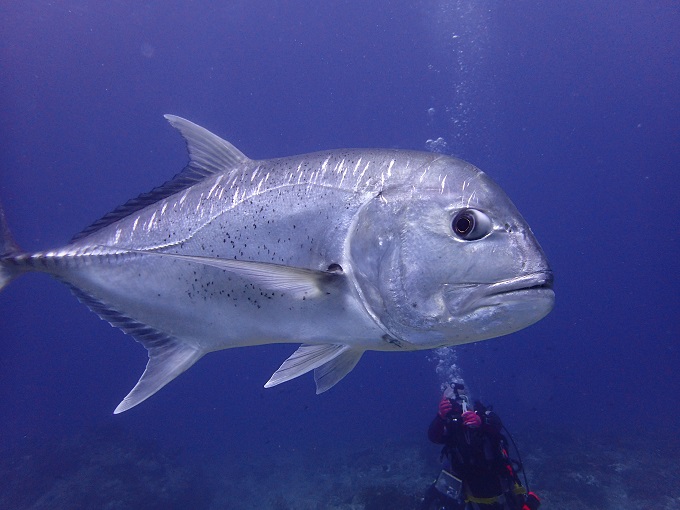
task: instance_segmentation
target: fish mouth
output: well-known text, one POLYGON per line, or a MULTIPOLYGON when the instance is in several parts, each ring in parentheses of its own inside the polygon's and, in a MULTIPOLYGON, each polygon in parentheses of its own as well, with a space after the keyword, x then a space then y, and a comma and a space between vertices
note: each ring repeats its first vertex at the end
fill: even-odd
POLYGON ((499 296, 514 293, 519 291, 548 290, 552 292, 554 279, 552 271, 547 270, 532 273, 494 283, 486 286, 485 293, 485 297, 499 296))
MULTIPOLYGON (((493 307, 534 300, 554 301, 553 282, 553 273, 549 269, 530 273, 492 283, 474 283, 447 285, 448 289, 447 295, 448 307, 456 315, 466 315, 484 307, 493 307)), ((552 304, 548 307, 552 309, 552 304)))

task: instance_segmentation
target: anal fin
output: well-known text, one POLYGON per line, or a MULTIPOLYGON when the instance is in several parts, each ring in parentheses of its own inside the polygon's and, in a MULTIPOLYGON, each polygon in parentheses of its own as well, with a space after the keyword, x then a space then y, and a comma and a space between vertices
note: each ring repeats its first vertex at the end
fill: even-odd
POLYGON ((201 351, 178 340, 167 336, 155 346, 148 348, 149 359, 145 371, 135 386, 116 408, 113 414, 119 414, 135 406, 150 397, 175 378, 190 367, 204 355, 201 351))
POLYGON ((201 350, 178 338, 170 336, 143 323, 135 320, 116 310, 100 300, 69 283, 64 282, 69 286, 76 297, 104 320, 132 336, 147 349, 149 358, 144 372, 136 385, 116 408, 113 414, 119 414, 135 406, 150 397, 199 360, 205 353, 201 350))

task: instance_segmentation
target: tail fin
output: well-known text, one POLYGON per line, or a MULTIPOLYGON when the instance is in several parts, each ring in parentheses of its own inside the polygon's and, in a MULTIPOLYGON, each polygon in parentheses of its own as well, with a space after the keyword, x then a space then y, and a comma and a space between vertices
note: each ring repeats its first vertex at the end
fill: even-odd
POLYGON ((22 253, 20 249, 14 240, 9 230, 3 208, 0 203, 0 290, 5 287, 8 283, 22 272, 12 261, 16 255, 22 253))

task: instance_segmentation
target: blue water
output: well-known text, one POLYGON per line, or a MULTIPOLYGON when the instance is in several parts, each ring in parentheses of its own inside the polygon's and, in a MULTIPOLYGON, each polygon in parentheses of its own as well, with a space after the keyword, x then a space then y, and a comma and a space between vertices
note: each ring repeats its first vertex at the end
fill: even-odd
MULTIPOLYGON (((679 230, 680 106, 680 12, 675 1, 575 1, 570 2, 439 0, 381 2, 135 1, 102 2, 37 0, 0 6, 0 198, 18 243, 27 251, 56 247, 118 205, 164 182, 183 168, 187 160, 184 142, 162 117, 166 112, 186 117, 230 141, 251 158, 266 158, 340 147, 390 147, 441 151, 467 159, 484 170, 508 192, 542 244, 555 273, 556 309, 540 323, 512 335, 455 349, 456 365, 474 396, 492 404, 515 434, 528 437, 540 431, 565 431, 590 438, 614 431, 630 441, 650 433, 662 441, 675 437, 680 416, 679 230)), ((208 461, 295 455, 313 450, 315 457, 392 441, 427 442, 425 430, 436 409, 441 381, 430 353, 366 354, 354 371, 331 391, 316 397, 312 377, 303 377, 266 391, 262 386, 295 347, 267 346, 212 353, 145 403, 119 416, 110 414, 141 375, 147 358, 143 348, 81 306, 64 286, 42 275, 28 274, 0 293, 0 447, 9 451, 64 444, 89 431, 115 429, 140 441, 181 450, 190 469, 208 461)), ((48 476, 31 470, 16 479, 48 476)))

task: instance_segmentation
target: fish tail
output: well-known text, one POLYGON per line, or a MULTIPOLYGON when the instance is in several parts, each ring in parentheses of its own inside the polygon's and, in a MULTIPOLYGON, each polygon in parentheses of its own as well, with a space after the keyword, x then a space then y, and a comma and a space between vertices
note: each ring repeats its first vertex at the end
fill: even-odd
POLYGON ((6 286, 11 281, 25 271, 25 268, 18 262, 17 257, 23 253, 14 240, 10 232, 2 206, 0 203, 0 290, 6 286))

